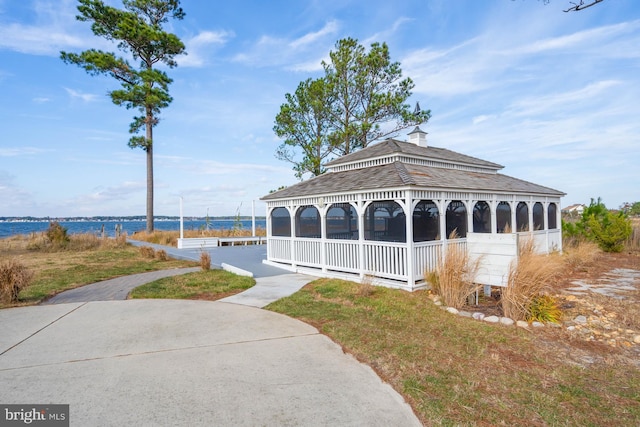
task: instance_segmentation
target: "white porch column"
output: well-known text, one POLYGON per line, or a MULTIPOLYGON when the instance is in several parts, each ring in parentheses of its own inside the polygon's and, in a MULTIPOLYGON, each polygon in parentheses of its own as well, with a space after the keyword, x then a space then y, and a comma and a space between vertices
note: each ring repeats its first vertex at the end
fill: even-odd
POLYGON ((326 258, 327 247, 326 232, 326 215, 328 208, 325 204, 323 199, 321 200, 317 208, 320 216, 321 226, 321 234, 320 238, 321 248, 320 255, 321 259, 320 260, 323 272, 327 272, 326 258))
POLYGON ((446 230, 446 214, 448 205, 452 200, 443 199, 439 201, 440 217, 439 215, 440 223, 440 232, 441 240, 446 243, 448 238, 446 230))
POLYGON ((365 224, 364 220, 365 212, 365 203, 362 197, 362 194, 358 194, 357 199, 357 206, 356 210, 358 215, 358 240, 359 272, 359 276, 362 280, 364 278, 366 273, 365 268, 365 232, 364 228, 365 224))
POLYGON ((533 203, 530 199, 530 201, 526 202, 528 207, 528 231, 531 232, 533 231, 533 203))
POLYGON ((414 270, 415 261, 415 254, 413 236, 413 191, 407 189, 405 199, 405 210, 406 232, 407 264, 407 283, 411 291, 415 288, 416 278, 414 270))
POLYGON ((490 202, 489 201, 491 220, 491 234, 497 234, 497 207, 499 202, 496 197, 495 194, 490 202))
POLYGON ((290 243, 291 259, 291 263, 292 267, 296 267, 297 255, 295 251, 296 244, 295 246, 296 234, 295 219, 297 208, 296 206, 292 205, 286 208, 290 210, 290 222, 291 236, 290 243))
POLYGON ((517 224, 516 213, 518 204, 518 200, 514 200, 509 202, 511 209, 511 229, 512 233, 516 233, 520 230, 517 229, 517 224))
POLYGON ((474 227, 473 226, 473 213, 476 201, 471 199, 470 199, 462 201, 465 205, 467 212, 467 233, 472 232, 473 232, 474 227))

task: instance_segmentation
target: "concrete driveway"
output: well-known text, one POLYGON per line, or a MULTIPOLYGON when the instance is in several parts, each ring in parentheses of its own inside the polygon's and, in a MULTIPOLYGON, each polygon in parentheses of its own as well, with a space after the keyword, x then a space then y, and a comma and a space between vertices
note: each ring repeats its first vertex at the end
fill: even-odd
POLYGON ((163 300, 128 300, 120 301, 74 303, 0 310, 0 404, 70 404, 70 426, 201 426, 321 426, 411 426, 420 424, 409 406, 367 366, 342 352, 341 348, 311 326, 279 314, 247 306, 222 302, 163 300))

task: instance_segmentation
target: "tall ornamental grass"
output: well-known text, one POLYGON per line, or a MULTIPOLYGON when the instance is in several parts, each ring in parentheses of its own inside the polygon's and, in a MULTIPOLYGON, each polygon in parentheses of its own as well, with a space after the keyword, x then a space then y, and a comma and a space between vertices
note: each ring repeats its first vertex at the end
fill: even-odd
POLYGON ((536 254, 533 239, 528 239, 519 247, 519 256, 517 262, 512 263, 509 273, 507 286, 502 290, 501 301, 504 315, 515 320, 533 320, 549 318, 544 312, 540 315, 540 310, 546 305, 548 311, 554 310, 554 304, 550 303, 549 298, 543 297, 548 294, 563 268, 563 263, 561 257, 557 255, 548 255, 536 254))
MULTIPOLYGON (((441 297, 442 301, 446 306, 453 307, 458 309, 464 306, 468 297, 480 289, 481 285, 474 283, 475 278, 479 269, 479 260, 471 260, 467 250, 463 247, 449 241, 444 252, 440 257, 435 271, 430 271, 426 272, 425 276, 430 284, 432 292, 441 297)), ((449 239, 455 239, 453 232, 449 239)))

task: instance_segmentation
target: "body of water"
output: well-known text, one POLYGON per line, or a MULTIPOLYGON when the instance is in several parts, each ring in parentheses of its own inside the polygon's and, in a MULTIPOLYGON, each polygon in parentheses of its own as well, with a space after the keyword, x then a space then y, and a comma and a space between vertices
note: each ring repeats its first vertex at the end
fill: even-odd
MULTIPOLYGON (((116 233, 116 227, 119 226, 121 231, 126 233, 130 236, 137 232, 146 230, 146 221, 58 221, 62 226, 66 228, 69 234, 75 234, 90 233, 100 235, 104 227, 105 234, 110 237, 114 237, 116 233)), ((49 226, 49 221, 32 221, 26 222, 12 221, 10 222, 0 222, 0 238, 8 237, 13 235, 37 233, 46 231, 49 226)), ((155 221, 154 225, 156 230, 161 231, 180 231, 180 220, 164 220, 162 221, 155 221)), ((233 229, 235 222, 234 220, 211 220, 209 223, 209 229, 233 229)), ((207 226, 205 220, 184 220, 184 230, 198 230, 203 229, 207 226)), ((240 222, 244 230, 251 230, 252 226, 252 220, 242 220, 240 222)), ((266 219, 256 219, 256 228, 266 228, 266 219)))

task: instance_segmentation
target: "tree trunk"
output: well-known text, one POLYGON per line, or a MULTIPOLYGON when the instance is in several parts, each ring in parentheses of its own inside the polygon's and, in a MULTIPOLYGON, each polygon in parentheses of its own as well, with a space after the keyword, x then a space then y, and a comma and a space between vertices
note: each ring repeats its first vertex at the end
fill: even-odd
POLYGON ((146 229, 147 233, 152 233, 154 230, 154 193, 153 170, 153 139, 152 137, 153 133, 152 129, 153 119, 153 113, 147 108, 146 138, 147 140, 146 152, 147 170, 147 189, 146 212, 146 229))

